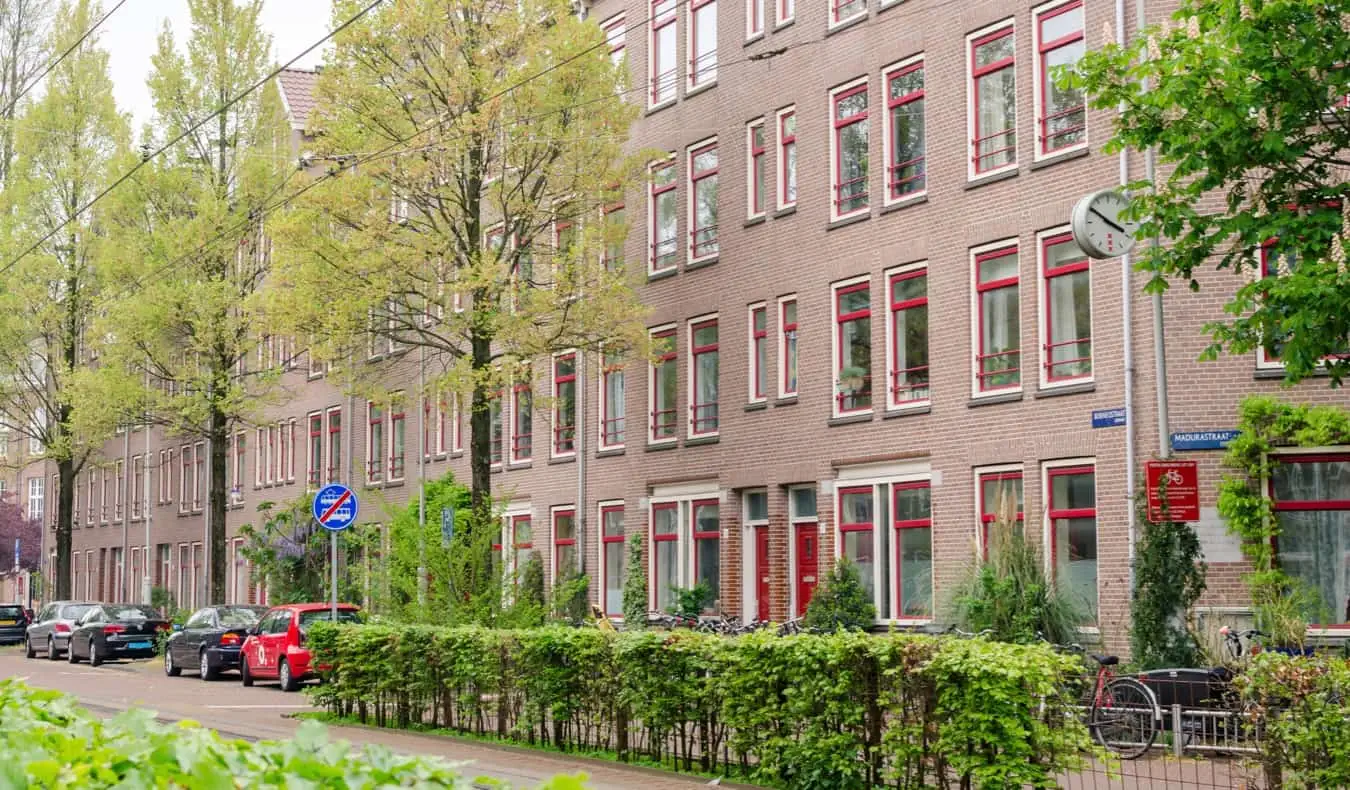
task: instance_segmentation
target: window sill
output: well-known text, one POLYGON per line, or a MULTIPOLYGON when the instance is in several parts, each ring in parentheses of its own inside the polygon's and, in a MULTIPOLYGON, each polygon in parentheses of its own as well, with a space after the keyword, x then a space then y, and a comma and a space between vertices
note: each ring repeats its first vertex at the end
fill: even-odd
POLYGON ((773 404, 774 408, 793 405, 798 404, 798 396, 794 394, 781 397, 775 400, 773 404))
POLYGON ((893 407, 885 412, 882 416, 882 419, 886 420, 904 417, 914 415, 919 415, 930 414, 932 410, 931 403, 924 403, 926 404, 907 407, 893 407))
POLYGON ((490 466, 490 474, 499 474, 503 472, 503 467, 499 464, 490 466))
POLYGON ((743 223, 743 227, 748 228, 766 223, 767 217, 765 214, 760 214, 749 218, 743 223))
POLYGON ((794 17, 775 22, 773 30, 776 33, 795 24, 795 15, 794 17))
POLYGON ((862 12, 846 20, 828 25, 826 33, 826 37, 830 36, 856 26, 866 20, 869 16, 868 12, 865 8, 862 12))
POLYGON ((719 262, 719 256, 715 255, 710 257, 704 258, 697 261, 691 261, 685 265, 684 270, 687 272, 707 267, 715 264, 719 262))
POLYGON ((870 219, 871 215, 869 211, 862 212, 842 218, 833 219, 826 226, 827 231, 845 227, 870 219))
POLYGON ((762 400, 749 403, 744 406, 744 411, 747 412, 766 411, 768 407, 767 401, 762 400))
POLYGON ((405 478, 399 478, 401 479, 387 481, 387 482, 383 484, 383 488, 395 488, 402 487, 405 482, 405 478))
POLYGON ((675 449, 679 446, 675 440, 669 440, 658 443, 648 443, 645 448, 645 452, 656 452, 675 449))
POLYGON ((986 185, 999 182, 1013 178, 1019 175, 1019 171, 1018 167, 1014 166, 1008 169, 985 175, 978 176, 969 180, 963 188, 968 191, 982 187, 986 185))
POLYGON ((974 408, 989 405, 1016 402, 1023 400, 1024 394, 1020 389, 1014 392, 973 397, 968 403, 968 408, 974 408))
POLYGON ((1064 162, 1083 158, 1089 155, 1090 149, 1086 144, 1082 146, 1052 153, 1034 161, 1030 166, 1030 170, 1035 171, 1064 162))
MULTIPOLYGON (((1286 378, 1286 371, 1282 368, 1258 368, 1254 371, 1253 378, 1257 380, 1281 380, 1286 378)), ((1326 375, 1325 371, 1314 371, 1309 377, 1326 375)))
POLYGON ((795 203, 790 205, 779 208, 772 216, 774 219, 778 219, 790 216, 796 213, 797 209, 797 204, 795 203))
POLYGON ((533 464, 533 459, 525 459, 517 461, 512 461, 504 467, 509 471, 523 470, 532 468, 533 464))
POLYGON ((548 462, 549 466, 561 465, 573 463, 576 461, 575 455, 570 455, 558 457, 550 458, 548 462))
POLYGON ((675 276, 678 272, 678 268, 674 267, 671 268, 654 272, 649 271, 647 279, 649 283, 675 276))
POLYGON ((717 77, 712 77, 708 82, 697 85, 686 85, 683 97, 687 100, 692 97, 707 91, 717 86, 717 77))
POLYGON ((720 440, 720 435, 702 435, 704 436, 690 437, 684 441, 684 447, 690 447, 718 444, 720 440))
POLYGON ((648 116, 672 106, 676 103, 677 98, 673 97, 658 104, 649 106, 645 112, 645 115, 648 116))
POLYGON ((621 456, 625 455, 625 448, 621 446, 620 447, 608 448, 598 450, 595 454, 597 458, 604 458, 621 456))
POLYGON ((876 14, 877 12, 879 14, 892 8, 903 6, 905 4, 905 0, 883 0, 879 3, 876 14))
POLYGON ((928 196, 927 191, 914 195, 904 197, 891 202, 881 208, 880 213, 883 215, 887 214, 914 206, 924 204, 928 202, 928 196))
POLYGON ((766 34, 763 30, 747 37, 743 44, 744 47, 748 47, 764 40, 766 34))
POLYGON ((875 415, 871 410, 863 413, 832 417, 827 421, 827 425, 832 427, 864 423, 873 421, 875 415))
POLYGON ((1077 383, 1054 386, 1048 386, 1037 391, 1033 397, 1037 399, 1094 392, 1096 389, 1095 381, 1086 381, 1077 383))

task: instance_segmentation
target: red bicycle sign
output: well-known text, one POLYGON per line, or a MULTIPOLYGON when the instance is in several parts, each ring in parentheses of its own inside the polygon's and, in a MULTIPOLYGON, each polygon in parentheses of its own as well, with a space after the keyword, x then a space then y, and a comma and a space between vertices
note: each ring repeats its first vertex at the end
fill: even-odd
POLYGON ((1165 490, 1167 519, 1171 521, 1198 521, 1200 517, 1198 475, 1198 467, 1196 461, 1154 461, 1146 463, 1146 482, 1150 521, 1155 523, 1163 520, 1163 490, 1165 490))

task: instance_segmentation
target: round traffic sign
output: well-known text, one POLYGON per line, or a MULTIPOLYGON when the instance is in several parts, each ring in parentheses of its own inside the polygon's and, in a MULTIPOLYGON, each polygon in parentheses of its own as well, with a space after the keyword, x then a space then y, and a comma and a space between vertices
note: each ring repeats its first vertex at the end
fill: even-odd
POLYGON ((358 502, 355 494, 349 487, 339 484, 330 484, 321 489, 315 496, 313 502, 313 515, 323 528, 335 532, 347 529, 355 522, 358 510, 358 502))

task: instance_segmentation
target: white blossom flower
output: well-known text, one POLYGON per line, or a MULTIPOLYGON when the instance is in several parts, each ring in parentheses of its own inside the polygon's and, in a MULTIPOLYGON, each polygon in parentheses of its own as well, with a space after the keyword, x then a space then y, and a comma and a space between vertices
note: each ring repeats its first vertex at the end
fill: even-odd
POLYGON ((1282 277, 1287 277, 1293 272, 1287 255, 1282 254, 1278 257, 1277 266, 1277 274, 1282 277))
POLYGON ((1258 110, 1256 121, 1258 128, 1264 131, 1269 129, 1269 120, 1266 109, 1263 107, 1258 110))
POLYGON ((1157 61, 1157 60, 1161 60, 1161 52, 1157 40, 1154 36, 1150 35, 1147 40, 1147 48, 1149 59, 1157 61))
POLYGON ((1102 46, 1105 47, 1115 44, 1115 38, 1113 28, 1110 21, 1104 21, 1102 29, 1102 46))
POLYGON ((1200 22, 1197 16, 1192 15, 1188 20, 1187 27, 1187 34, 1190 39, 1198 39, 1201 34, 1200 22))
POLYGON ((1166 38, 1170 37, 1172 33, 1171 24, 1171 18, 1168 16, 1164 16, 1160 25, 1160 33, 1161 37, 1166 38))
POLYGON ((1331 259, 1340 266, 1344 266, 1346 260, 1346 256, 1342 237, 1341 233, 1333 237, 1331 248, 1331 259))
POLYGON ((1253 13, 1248 1, 1249 0, 1244 0, 1241 4, 1241 9, 1240 16, 1242 20, 1251 20, 1253 17, 1253 13))

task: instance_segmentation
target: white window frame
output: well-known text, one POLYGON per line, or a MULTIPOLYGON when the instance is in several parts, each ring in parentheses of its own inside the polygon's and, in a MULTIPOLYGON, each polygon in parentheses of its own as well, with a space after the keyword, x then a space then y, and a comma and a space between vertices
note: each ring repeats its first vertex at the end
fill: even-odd
POLYGON ((582 355, 580 350, 575 348, 553 353, 550 358, 549 380, 550 392, 549 425, 549 459, 575 458, 577 453, 578 433, 581 428, 581 416, 584 406, 577 397, 580 380, 579 372, 582 355), (573 360, 573 404, 572 425, 573 437, 571 450, 558 452, 558 419, 561 415, 560 404, 561 400, 558 396, 557 366, 559 361, 569 355, 573 360))
POLYGON ((769 529, 770 520, 768 513, 768 489, 764 487, 743 490, 741 494, 742 553, 742 597, 741 620, 744 624, 757 620, 758 606, 758 576, 767 569, 759 569, 757 559, 756 530, 761 528, 769 529), (761 519, 751 519, 748 499, 755 494, 762 494, 765 498, 765 517, 761 519))
POLYGON ((387 441, 389 415, 387 407, 383 404, 368 400, 366 406, 366 425, 365 448, 366 452, 365 477, 367 485, 380 485, 388 478, 384 466, 384 446, 387 441), (376 408, 381 409, 381 428, 380 445, 377 449, 374 440, 374 432, 371 428, 371 411, 376 408), (370 459, 378 459, 382 465, 378 479, 372 473, 370 459))
POLYGON ((1018 258, 1018 304, 1019 338, 1024 338, 1022 319, 1024 279, 1022 272, 1024 253, 1020 239, 1015 236, 973 247, 968 251, 968 272, 970 300, 970 382, 972 400, 983 400, 1024 392, 1026 387, 1025 364, 1026 344, 1024 339, 1019 339, 1019 384, 1015 387, 1008 387, 981 392, 979 379, 981 344, 980 294, 978 290, 978 274, 977 257, 985 253, 1006 248, 1015 248, 1018 258))
MULTIPOLYGON (((831 222, 869 214, 872 207, 870 185, 874 177, 871 167, 872 148, 871 144, 873 103, 870 91, 870 75, 865 75, 833 87, 828 91, 827 104, 827 127, 829 134, 829 160, 828 164, 829 200, 829 218, 831 222), (868 128, 867 136, 868 148, 868 173, 863 192, 868 195, 866 206, 846 213, 839 213, 839 183, 841 162, 839 157, 838 130, 835 126, 836 98, 841 94, 865 85, 863 93, 867 100, 866 121, 868 128)), ((800 179, 797 185, 800 191, 800 179)))
MULTIPOLYGON (((840 530, 842 499, 838 492, 845 488, 871 488, 873 521, 872 529, 873 557, 883 557, 890 581, 883 590, 881 562, 873 562, 873 602, 879 612, 883 611, 883 596, 887 596, 884 609, 890 613, 889 618, 878 615, 876 623, 915 626, 933 622, 939 600, 935 574, 929 576, 933 580, 932 601, 934 616, 918 618, 896 616, 894 588, 899 572, 894 540, 894 486, 909 483, 928 483, 930 492, 941 484, 941 474, 933 472, 927 462, 907 463, 840 468, 833 483, 833 545, 831 563, 835 563, 844 555, 840 530), (885 508, 890 520, 880 525, 876 519, 881 512, 879 497, 883 493, 891 499, 885 508), (882 553, 880 536, 883 529, 891 531, 886 551, 882 553)), ((935 557, 930 560, 930 565, 936 562, 935 557)), ((937 532, 935 523, 931 531, 937 532)))
MULTIPOLYGON (((883 207, 921 201, 928 193, 928 171, 927 150, 929 143, 927 122, 929 114, 926 94, 928 77, 924 52, 920 52, 882 68, 881 77, 881 108, 883 112, 882 119, 883 207), (891 178, 893 135, 890 102, 890 79, 897 72, 908 69, 917 64, 924 72, 925 107, 924 114, 924 144, 925 148, 924 171, 924 188, 899 197, 892 197, 891 178)), ((902 0, 891 0, 892 4, 902 0)))
MULTIPOLYGON (((797 564, 796 537, 798 527, 814 527, 817 535, 817 544, 819 548, 820 526, 819 516, 821 493, 817 484, 790 485, 786 488, 788 520, 788 565, 790 573, 788 584, 789 593, 788 598, 789 607, 787 619, 795 618, 798 610, 798 581, 800 574, 797 564), (794 490, 813 490, 816 502, 816 514, 808 516, 796 512, 794 490)), ((817 580, 821 572, 819 550, 817 548, 817 580)))
POLYGON ((1070 233, 1070 227, 1066 225, 1038 232, 1036 238, 1037 296, 1036 300, 1039 352, 1037 361, 1039 390, 1049 390, 1094 383, 1097 370, 1096 317, 1095 290, 1093 286, 1094 267, 1088 257, 1088 289, 1092 372, 1087 375, 1059 381, 1050 381, 1049 376, 1050 310, 1050 299, 1046 274, 1046 239, 1070 233))
POLYGON ((928 275, 929 263, 926 259, 883 270, 886 336, 884 345, 886 356, 885 393, 886 411, 891 412, 899 412, 931 408, 931 391, 932 311, 929 309, 929 352, 930 366, 929 397, 910 401, 899 402, 894 391, 895 361, 895 316, 892 306, 891 281, 893 277, 923 270, 926 279, 928 275))
MULTIPOLYGON (((775 143, 775 182, 774 186, 775 204, 780 212, 797 205, 799 194, 790 201, 786 200, 785 182, 787 170, 786 158, 783 154, 783 119, 789 115, 796 116, 796 106, 794 104, 778 109, 775 113, 775 130, 773 138, 775 143)), ((800 152, 796 147, 799 143, 797 132, 794 128, 792 143, 797 154, 795 161, 796 169, 794 175, 798 194, 801 186, 800 177, 800 152)), ((785 0, 775 0, 775 2, 782 2, 785 0)))
POLYGON ((801 323, 801 306, 798 294, 793 293, 778 297, 776 301, 776 312, 773 322, 775 330, 775 376, 776 380, 775 389, 778 399, 793 398, 799 395, 801 383, 800 351, 801 347, 800 334, 797 338, 798 375, 797 390, 792 392, 786 391, 786 374, 787 354, 784 317, 784 306, 788 303, 795 303, 797 311, 797 326, 801 323))
POLYGON ((1045 140, 1042 135, 1042 122, 1045 112, 1045 91, 1043 87, 1050 76, 1043 71, 1043 59, 1041 55, 1041 17, 1070 3, 1079 2, 1083 20, 1083 38, 1085 52, 1087 48, 1087 0, 1052 0, 1033 8, 1031 14, 1033 69, 1033 86, 1034 162, 1057 159, 1088 147, 1090 142, 1087 106, 1085 100, 1083 138, 1081 142, 1049 152, 1045 151, 1045 140))
MULTIPOLYGON (((686 439, 701 439, 719 436, 721 427, 720 408, 723 403, 721 381, 722 359, 722 324, 719 313, 714 312, 694 317, 685 321, 686 333, 686 346, 688 350, 686 362, 686 400, 690 415, 686 423, 686 439), (718 414, 717 428, 710 431, 695 432, 697 416, 695 411, 696 401, 695 385, 697 360, 694 351, 694 334, 696 325, 715 321, 718 334, 717 350, 718 368, 717 396, 718 414)), ((679 360, 677 356, 677 371, 679 360)))
POLYGON ((699 140, 685 148, 684 186, 686 187, 686 212, 689 241, 684 246, 686 267, 718 258, 720 250, 720 217, 721 209, 719 204, 717 230, 714 236, 714 243, 719 249, 697 256, 697 232, 701 229, 697 227, 695 215, 697 199, 696 192, 697 183, 694 179, 694 157, 702 149, 710 147, 717 158, 716 172, 710 177, 714 179, 714 192, 720 205, 722 152, 717 135, 699 140))
POLYGON ((686 42, 685 51, 688 56, 688 60, 684 85, 684 93, 685 99, 715 86, 718 80, 718 66, 719 42, 721 31, 717 5, 719 0, 682 0, 686 7, 686 42), (700 80, 696 80, 699 68, 695 48, 697 38, 696 33, 698 17, 701 12, 711 14, 714 21, 714 40, 712 48, 713 64, 710 68, 704 69, 706 75, 700 80))
POLYGON ((766 216, 768 205, 770 201, 768 191, 769 184, 765 183, 764 205, 759 206, 757 211, 755 204, 755 169, 754 136, 756 130, 760 131, 764 139, 764 149, 761 155, 765 169, 764 176, 767 182, 769 175, 768 168, 769 138, 765 129, 765 119, 763 115, 746 123, 745 127, 746 159, 746 207, 747 219, 756 219, 766 216))
POLYGON ((680 184, 680 178, 678 157, 672 151, 667 158, 655 161, 648 165, 647 202, 646 222, 647 230, 647 248, 646 255, 648 276, 663 275, 677 271, 679 267, 679 253, 684 247, 680 235, 680 224, 677 216, 675 224, 673 262, 670 266, 657 269, 658 196, 655 192, 655 175, 657 171, 669 167, 671 171, 671 189, 676 190, 675 199, 678 206, 678 191, 680 184))
MULTIPOLYGON (((875 359, 871 359, 872 383, 872 403, 868 408, 840 412, 840 405, 838 377, 841 370, 841 330, 838 318, 838 290, 862 283, 867 283, 869 287, 869 329, 875 329, 872 325, 875 320, 875 308, 871 307, 872 285, 871 273, 829 283, 830 321, 831 368, 829 373, 831 408, 831 417, 836 418, 876 413, 875 359)), ((799 378, 800 376, 800 341, 799 343, 799 378)), ((800 321, 800 302, 799 304, 799 323, 800 321)))
MULTIPOLYGON (((656 398, 657 366, 649 361, 646 365, 647 371, 647 415, 645 421, 646 445, 663 446, 673 444, 678 440, 678 404, 674 404, 676 416, 676 428, 668 438, 654 438, 656 398)), ((672 337, 675 342, 675 374, 678 380, 680 364, 678 339, 679 328, 677 323, 669 323, 647 328, 649 341, 659 334, 666 332, 673 332, 672 337)), ((628 438, 627 425, 624 440, 628 438)))
POLYGON ((771 0, 774 4, 774 26, 775 30, 790 24, 795 21, 795 6, 796 0, 771 0))
MULTIPOLYGON (((559 582, 557 548, 557 518, 559 514, 570 513, 573 520, 574 535, 579 535, 578 512, 575 504, 550 505, 548 530, 549 538, 548 566, 546 570, 546 578, 551 588, 559 582)), ((576 550, 581 541, 574 536, 573 553, 577 560, 579 571, 584 559, 576 550)), ((538 551, 537 542, 534 549, 538 551)))
MULTIPOLYGON (((769 335, 771 324, 767 310, 767 302, 760 301, 747 305, 747 403, 767 403, 769 388, 768 384, 769 376, 769 335), (765 335, 763 342, 764 359, 762 364, 765 383, 765 392, 756 395, 756 377, 760 364, 756 356, 755 330, 754 321, 756 311, 764 311, 765 335)), ((720 365, 720 342, 719 344, 719 367, 720 365)))
MULTIPOLYGON (((1047 549, 1043 551, 1043 566, 1049 580, 1053 583, 1056 579, 1056 571, 1054 565, 1054 552, 1050 542, 1052 538, 1052 523, 1049 515, 1052 508, 1049 485, 1050 474, 1052 470, 1064 468, 1088 466, 1092 467, 1094 475, 1094 499, 1100 490, 1099 479, 1100 466, 1095 456, 1085 456, 1044 461, 1040 463, 1039 490, 1042 518, 1041 545, 1047 549)), ((1102 532, 1101 527, 1100 500, 1096 500, 1097 520, 1096 537, 1098 552, 1098 564, 1096 584, 1099 611, 1090 613, 1097 625, 1087 626, 1079 626, 1078 630, 1085 634, 1100 634, 1102 590, 1101 543, 1102 532)), ((1026 479, 1024 474, 1024 499, 1026 496, 1025 483, 1026 479)), ((1024 526, 1026 521, 1024 511, 1024 526)))
POLYGON ((827 30, 834 30, 855 24, 869 16, 870 10, 867 6, 867 0, 852 0, 861 3, 862 7, 860 11, 856 11, 848 16, 841 19, 836 19, 836 11, 839 4, 849 0, 826 0, 827 30))
POLYGON ((1010 16, 966 35, 964 41, 963 58, 964 62, 966 93, 966 137, 964 145, 968 182, 983 181, 1003 173, 1016 170, 1019 166, 1023 146, 1020 142, 1020 130, 1021 114, 1015 112, 1013 126, 1018 150, 1013 162, 987 171, 977 173, 975 159, 978 149, 975 139, 976 121, 978 110, 974 71, 974 42, 981 38, 1004 29, 1011 29, 1014 49, 1014 62, 1011 68, 1015 76, 1018 68, 1016 49, 1017 36, 1015 18, 1010 16))
POLYGON ((680 72, 680 49, 678 44, 680 20, 680 2, 672 2, 669 14, 671 21, 667 24, 675 26, 673 39, 675 72, 672 78, 672 90, 669 98, 657 100, 657 88, 661 76, 657 71, 657 58, 653 55, 657 52, 656 39, 660 32, 666 26, 657 27, 656 22, 667 18, 666 14, 658 14, 656 8, 663 0, 647 0, 648 11, 647 20, 647 73, 644 79, 647 111, 652 112, 672 105, 679 100, 680 72))
POLYGON ((193 495, 193 512, 201 512, 204 504, 203 489, 203 480, 205 468, 204 460, 205 452, 205 442, 198 442, 194 445, 193 458, 193 480, 194 484, 193 495))
POLYGON ((606 424, 609 402, 608 391, 606 385, 605 360, 605 352, 602 343, 597 353, 597 371, 596 375, 597 397, 597 448, 601 451, 624 449, 628 436, 627 393, 627 375, 630 369, 626 363, 622 367, 624 378, 624 422, 623 441, 615 443, 606 442, 606 424))
MULTIPOLYGON (((763 37, 766 33, 767 22, 766 13, 766 0, 746 0, 746 18, 745 39, 747 43, 755 41, 763 37), (759 19, 759 29, 755 30, 752 23, 757 14, 759 19)), ((779 0, 767 0, 767 2, 775 2, 779 0)))
MULTIPOLYGON (((677 528, 676 550, 678 559, 676 585, 686 589, 694 584, 695 544, 693 536, 694 502, 716 501, 719 508, 719 529, 725 534, 721 527, 722 509, 725 505, 725 498, 716 483, 693 483, 673 485, 656 489, 646 505, 647 516, 646 537, 649 550, 646 555, 648 582, 648 608, 653 611, 658 609, 655 566, 656 556, 654 536, 655 520, 654 515, 656 506, 676 504, 677 528)), ((712 590, 713 601, 722 599, 722 590, 712 590)))

